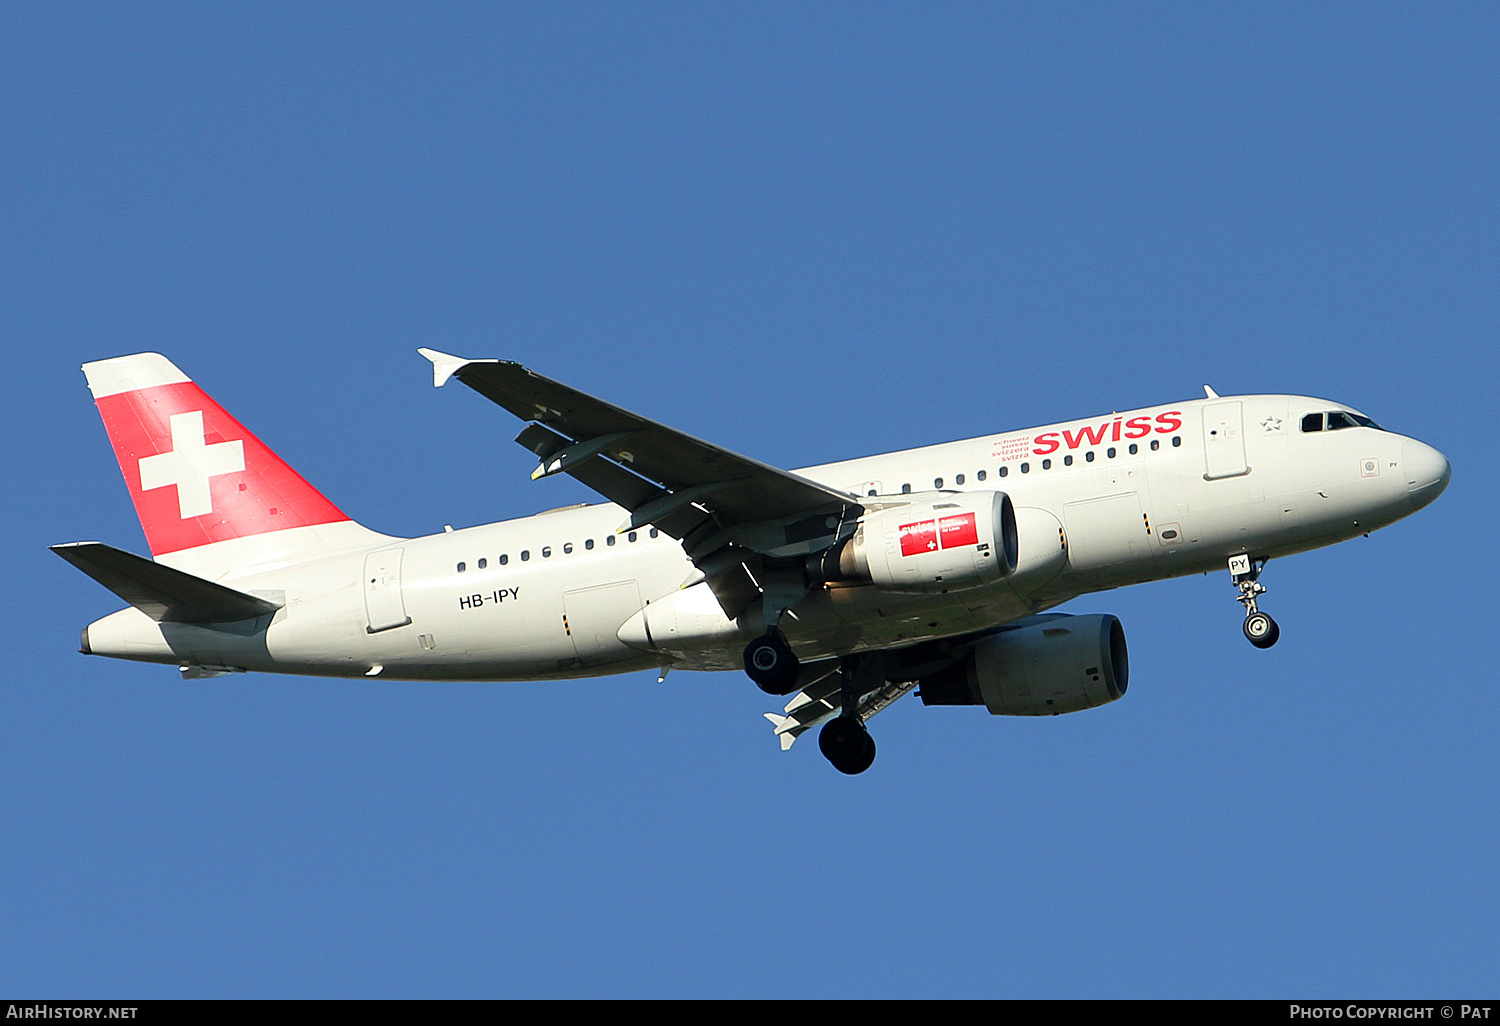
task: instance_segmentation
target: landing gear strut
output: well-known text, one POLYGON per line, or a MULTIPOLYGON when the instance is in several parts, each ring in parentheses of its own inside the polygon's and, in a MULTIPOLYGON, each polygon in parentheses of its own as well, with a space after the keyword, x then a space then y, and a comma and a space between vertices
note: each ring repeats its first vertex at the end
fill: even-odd
POLYGON ((872 765, 876 755, 876 745, 858 714, 860 700, 867 694, 877 689, 885 681, 879 654, 863 654, 844 658, 841 668, 840 714, 827 722, 819 733, 819 749, 836 769, 848 775, 860 774, 872 765))
POLYGON ((782 696, 797 690, 800 668, 799 661, 778 625, 782 616, 808 592, 808 585, 801 571, 761 568, 762 612, 765 633, 747 644, 743 656, 744 667, 748 676, 767 694, 782 696))
POLYGON ((1244 553, 1229 558, 1228 564, 1232 579, 1239 592, 1237 599, 1246 609, 1243 631, 1250 643, 1258 648, 1265 649, 1274 645, 1280 637, 1279 627, 1270 615, 1259 610, 1257 604, 1257 596, 1268 590, 1258 583, 1258 578, 1268 560, 1263 557, 1255 559, 1244 553))

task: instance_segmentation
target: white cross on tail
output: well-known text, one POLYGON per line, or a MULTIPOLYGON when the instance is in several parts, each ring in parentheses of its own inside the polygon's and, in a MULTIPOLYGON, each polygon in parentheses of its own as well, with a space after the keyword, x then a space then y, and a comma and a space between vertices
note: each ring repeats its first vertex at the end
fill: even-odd
POLYGON ((139 459, 139 467, 142 491, 176 484, 181 519, 212 513, 213 508, 209 485, 211 477, 245 470, 243 442, 238 440, 205 445, 202 410, 170 416, 170 426, 173 450, 139 459))

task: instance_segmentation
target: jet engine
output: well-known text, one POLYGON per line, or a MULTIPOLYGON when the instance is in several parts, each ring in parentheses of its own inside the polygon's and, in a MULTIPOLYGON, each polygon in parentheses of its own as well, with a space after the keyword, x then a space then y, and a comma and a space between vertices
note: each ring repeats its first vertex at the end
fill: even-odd
POLYGON ((924 593, 966 589, 993 583, 1011 574, 1017 567, 1018 551, 1016 517, 1009 497, 1004 492, 971 492, 875 510, 865 513, 855 533, 841 545, 813 558, 810 568, 815 579, 872 583, 887 591, 924 593))
POLYGON ((1053 715, 1100 706, 1124 696, 1128 681, 1128 657, 1124 632, 1119 620, 1111 614, 1082 615, 1042 614, 983 640, 958 662, 921 680, 919 696, 925 705, 985 705, 993 715, 1053 715))

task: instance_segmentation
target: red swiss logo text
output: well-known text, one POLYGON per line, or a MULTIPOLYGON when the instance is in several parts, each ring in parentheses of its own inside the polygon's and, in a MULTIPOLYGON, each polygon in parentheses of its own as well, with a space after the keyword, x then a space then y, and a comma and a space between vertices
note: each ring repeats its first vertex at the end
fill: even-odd
POLYGON ((1168 411, 1155 416, 1139 416, 1128 419, 1117 417, 1095 425, 1086 425, 1076 429, 1044 432, 1033 438, 1033 452, 1037 455, 1046 455, 1057 451, 1065 445, 1070 451, 1084 445, 1100 445, 1107 439, 1115 443, 1123 439, 1140 439, 1154 433, 1169 434, 1180 429, 1182 425, 1182 411, 1168 411))

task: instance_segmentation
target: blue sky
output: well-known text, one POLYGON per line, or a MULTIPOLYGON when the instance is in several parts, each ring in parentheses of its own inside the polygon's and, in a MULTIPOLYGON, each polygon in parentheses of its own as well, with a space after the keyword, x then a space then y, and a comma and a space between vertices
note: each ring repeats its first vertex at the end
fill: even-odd
POLYGON ((12 528, 4 537, 11 650, 0 699, 0 992, 28 996, 997 996, 1471 996, 1496 990, 1500 773, 1493 646, 1500 253, 1499 12, 1487 4, 618 5, 4 5, 0 7, 0 325, 16 389, 0 411, 12 528), (1284 637, 1267 653, 1245 644, 1227 574, 1081 598, 1069 610, 1119 614, 1132 647, 1131 692, 1107 708, 1035 722, 902 701, 873 721, 881 758, 863 777, 842 778, 806 743, 781 754, 759 714, 776 706, 738 674, 639 674, 564 684, 415 685, 247 675, 206 682, 76 654, 78 629, 117 603, 44 546, 91 538, 143 552, 145 545, 78 364, 140 350, 163 351, 343 509, 371 527, 402 536, 523 515, 590 496, 568 479, 532 483, 512 418, 465 389, 436 390, 416 347, 512 360, 764 461, 791 467, 1193 397, 1207 381, 1222 393, 1289 392, 1337 398, 1447 453, 1454 482, 1435 506, 1370 538, 1271 564, 1263 580, 1284 637))

